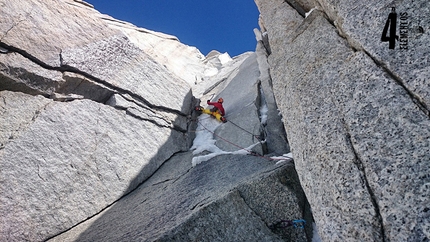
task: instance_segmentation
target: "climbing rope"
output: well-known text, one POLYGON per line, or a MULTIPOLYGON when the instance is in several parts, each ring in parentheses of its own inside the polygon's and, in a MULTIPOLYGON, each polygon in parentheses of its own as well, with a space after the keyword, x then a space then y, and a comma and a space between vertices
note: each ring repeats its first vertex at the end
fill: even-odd
POLYGON ((261 142, 262 140, 259 135, 255 135, 255 134, 243 128, 231 121, 227 121, 230 123, 242 130, 245 131, 245 132, 250 134, 254 137, 259 141, 261 142))
MULTIPOLYGON (((254 139, 254 137, 261 143, 263 141, 259 135, 255 135, 255 134, 241 127, 230 120, 227 121, 232 124, 242 130, 249 134, 251 134, 254 139)), ((216 94, 212 94, 211 98, 210 99, 212 99, 212 97, 216 94)), ((203 120, 209 118, 210 118, 210 116, 208 117, 201 120, 203 120)), ((227 117, 230 115, 226 115, 223 117, 227 117)), ((198 120, 193 120, 196 121, 198 122, 198 120)))
POLYGON ((273 159, 269 157, 264 156, 258 153, 251 150, 249 150, 234 143, 218 135, 214 132, 210 130, 206 127, 198 120, 196 121, 207 131, 211 133, 215 136, 224 141, 242 150, 244 150, 248 152, 251 155, 262 158, 268 160, 272 161, 276 160, 278 161, 281 159, 273 159))
MULTIPOLYGON (((230 123, 242 130, 246 132, 247 133, 251 134, 254 139, 254 137, 260 142, 262 142, 263 141, 259 135, 255 135, 255 134, 249 131, 248 131, 245 129, 236 124, 231 121, 227 121, 230 123)), ((194 121, 199 123, 199 121, 204 120, 211 118, 213 117, 209 116, 205 118, 200 118, 200 120, 198 119, 193 119, 190 121, 194 121)))
MULTIPOLYGON (((201 118, 193 119, 190 121, 194 121, 200 124, 203 128, 205 130, 209 132, 220 139, 238 148, 247 152, 251 155, 263 158, 264 159, 272 161, 289 160, 290 160, 290 158, 282 159, 278 159, 280 158, 275 159, 268 157, 262 155, 258 153, 240 146, 220 136, 206 127, 199 121, 207 119, 212 117, 210 116, 209 116, 205 118, 201 118)), ((259 135, 255 135, 255 134, 241 127, 233 122, 229 120, 228 122, 232 124, 240 129, 245 132, 251 134, 253 138, 255 137, 260 143, 264 142, 259 135)), ((201 130, 195 130, 194 132, 203 131, 201 130)))

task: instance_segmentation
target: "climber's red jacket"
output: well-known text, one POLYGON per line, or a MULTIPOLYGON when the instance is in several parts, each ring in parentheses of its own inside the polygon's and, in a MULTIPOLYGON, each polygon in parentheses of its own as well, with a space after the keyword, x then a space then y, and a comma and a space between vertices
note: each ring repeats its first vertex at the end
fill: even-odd
POLYGON ((213 106, 219 110, 222 116, 226 115, 225 114, 225 111, 223 107, 222 103, 216 102, 210 102, 208 99, 207 103, 208 105, 212 105, 213 106))

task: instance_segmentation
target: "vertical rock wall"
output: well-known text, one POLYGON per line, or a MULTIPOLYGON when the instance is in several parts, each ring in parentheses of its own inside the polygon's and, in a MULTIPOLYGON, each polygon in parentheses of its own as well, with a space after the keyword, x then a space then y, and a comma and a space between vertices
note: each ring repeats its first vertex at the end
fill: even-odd
MULTIPOLYGON (((174 64, 166 64, 158 62, 121 31, 117 25, 114 29, 107 23, 104 16, 82 1, 61 0, 55 1, 24 0, 20 1, 0 1, 0 204, 0 241, 42 241, 62 232, 96 214, 132 190, 149 177, 168 159, 176 153, 188 150, 191 140, 187 134, 188 120, 193 98, 190 87, 186 81, 173 73, 174 64)), ((195 48, 188 48, 169 36, 148 31, 152 41, 157 37, 165 45, 180 46, 185 52, 196 54, 183 56, 184 62, 201 63, 201 56, 195 48)), ((128 35, 138 36, 141 30, 128 29, 128 35)))
POLYGON ((430 8, 428 1, 382 1, 370 4, 364 1, 345 2, 320 0, 313 3, 309 1, 256 1, 261 13, 262 30, 266 29, 270 45, 271 54, 269 60, 276 99, 284 118, 284 123, 302 185, 309 200, 321 236, 324 241, 424 241, 430 239, 430 189, 430 118, 429 113, 430 101, 429 62, 430 21, 428 12, 430 8), (388 15, 396 6, 399 39, 394 50, 389 48, 389 44, 380 40, 388 15), (310 15, 302 13, 317 7, 310 15))

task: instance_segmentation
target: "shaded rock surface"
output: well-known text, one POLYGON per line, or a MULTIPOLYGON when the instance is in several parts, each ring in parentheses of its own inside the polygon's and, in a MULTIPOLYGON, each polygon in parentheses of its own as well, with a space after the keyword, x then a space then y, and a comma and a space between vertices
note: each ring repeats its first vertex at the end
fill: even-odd
MULTIPOLYGON (((67 103, 50 101, 40 108, 30 112, 39 113, 30 120, 23 117, 16 126, 20 126, 17 132, 10 135, 1 152, 2 183, 3 225, 12 238, 19 233, 30 233, 34 231, 40 231, 39 237, 28 237, 36 240, 53 233, 62 227, 66 228, 107 206, 151 175, 163 162, 176 152, 187 149, 184 134, 167 128, 161 128, 150 122, 136 122, 135 118, 113 108, 86 100, 67 103), (166 148, 165 152, 157 152, 161 145, 166 148), (25 228, 22 223, 30 227, 25 228), (135 183, 130 184, 133 178, 135 183)), ((15 95, 9 92, 1 92, 0 96, 6 103, 14 103, 15 95)), ((34 102, 35 98, 22 94, 19 99, 26 102, 34 102)), ((6 111, 12 113, 21 111, 6 106, 6 111)))
POLYGON ((315 1, 315 9, 306 19, 301 12, 310 1, 255 1, 260 8, 262 29, 267 30, 271 53, 269 59, 276 99, 281 111, 300 179, 311 206, 321 238, 325 241, 427 241, 430 237, 429 191, 430 149, 429 88, 428 52, 429 30, 429 3, 425 1, 396 1, 397 14, 407 13, 408 49, 402 49, 398 41, 394 50, 388 49, 388 43, 380 42, 380 37, 392 5, 391 1, 380 1, 376 3, 359 2, 315 1))
POLYGON ((125 241, 129 240, 166 241, 178 240, 183 241, 195 240, 204 241, 235 241, 239 240, 256 241, 282 241, 283 236, 291 236, 294 241, 306 241, 303 231, 291 228, 284 234, 275 234, 267 226, 287 216, 295 217, 302 216, 300 207, 293 207, 303 202, 303 197, 297 197, 294 190, 294 185, 298 185, 293 166, 286 163, 279 166, 260 158, 249 156, 233 156, 229 155, 219 156, 194 168, 190 167, 192 155, 189 151, 175 156, 167 162, 147 181, 135 191, 116 203, 89 223, 75 228, 68 232, 53 239, 52 241, 61 241, 75 239, 82 241, 107 240, 125 241), (254 193, 260 194, 264 186, 272 195, 256 197, 254 193), (290 188, 281 182, 289 183, 290 188), (276 200, 272 196, 276 191, 276 200))

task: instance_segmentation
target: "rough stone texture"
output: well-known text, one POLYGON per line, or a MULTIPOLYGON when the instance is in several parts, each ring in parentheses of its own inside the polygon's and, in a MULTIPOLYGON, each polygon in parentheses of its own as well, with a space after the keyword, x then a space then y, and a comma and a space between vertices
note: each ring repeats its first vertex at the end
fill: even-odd
POLYGON ((162 107, 188 114, 191 108, 178 101, 188 97, 187 102, 191 102, 190 88, 183 79, 176 77, 161 64, 156 62, 147 54, 135 45, 120 31, 109 27, 100 17, 100 13, 83 4, 71 5, 69 1, 57 1, 51 4, 43 1, 29 0, 22 2, 9 2, 1 4, 2 18, 8 19, 0 25, 1 41, 1 47, 8 49, 8 55, 2 55, 1 71, 6 84, 0 84, 0 89, 27 91, 22 89, 22 85, 31 90, 30 94, 43 94, 47 96, 63 91, 65 83, 63 79, 60 74, 68 71, 81 75, 81 80, 88 78, 93 82, 115 92, 132 94, 136 100, 150 107, 162 107), (31 34, 36 28, 39 34, 31 34), (23 69, 26 65, 34 67, 23 69), (40 80, 35 82, 34 75, 40 80), (175 92, 170 91, 174 85, 175 92), (28 59, 23 63, 23 57, 28 59), (30 61, 34 64, 24 63, 30 61))
POLYGON ((10 140, 16 139, 20 137, 22 132, 25 131, 28 126, 31 125, 40 113, 52 100, 47 99, 40 96, 38 96, 35 98, 28 98, 28 96, 22 93, 17 93, 5 91, 0 94, 1 101, 0 108, 1 106, 0 125, 0 149, 3 149, 10 140))
POLYGON ((61 64, 61 54, 62 50, 79 46, 83 46, 119 33, 120 32, 109 28, 93 14, 94 10, 86 5, 78 4, 83 7, 76 7, 76 5, 71 5, 72 1, 58 1, 48 2, 36 0, 26 0, 24 1, 3 1, 0 3, 2 20, 0 24, 0 38, 1 42, 15 47, 25 51, 30 55, 35 57, 47 65, 59 67, 61 64))
MULTIPOLYGON (((270 226, 272 226, 286 218, 302 218, 309 223, 305 226, 305 230, 307 241, 310 241, 310 235, 312 235, 311 222, 313 222, 313 218, 309 208, 309 205, 300 185, 296 171, 290 163, 289 168, 284 170, 280 170, 273 174, 260 177, 251 182, 246 183, 238 188, 247 205, 270 226), (295 196, 287 195, 285 191, 285 185, 290 191, 294 191, 295 196), (292 209, 291 204, 298 204, 300 209, 301 210, 292 209)), ((285 228, 275 228, 271 230, 287 241, 305 241, 305 235, 302 230, 292 227, 285 228)))
POLYGON ((289 162, 279 166, 260 158, 251 156, 229 155, 220 156, 192 168, 190 160, 193 155, 189 152, 176 155, 162 166, 150 179, 132 193, 120 200, 99 216, 95 218, 89 223, 81 225, 64 234, 58 236, 49 241, 77 240, 82 241, 123 241, 134 240, 157 241, 188 241, 192 240, 205 241, 281 241, 291 239, 290 241, 306 241, 304 230, 290 228, 284 231, 271 231, 267 226, 284 219, 303 217, 301 206, 305 206, 303 197, 294 168, 289 162))
MULTIPOLYGON (((168 128, 161 128, 150 122, 141 122, 123 111, 87 100, 68 102, 55 102, 22 94, 13 95, 9 92, 2 92, 0 96, 6 105, 1 106, 7 115, 22 112, 21 106, 11 104, 28 103, 35 102, 27 108, 32 117, 22 115, 15 125, 17 132, 10 135, 0 151, 1 168, 2 238, 11 241, 23 238, 30 240, 42 240, 70 227, 103 209, 137 186, 154 172, 162 163, 176 152, 187 149, 184 134, 168 128), (19 97, 19 102, 14 102, 19 97)), ((0 136, 4 137, 9 135, 10 130, 5 130, 0 136)))
POLYGON ((409 29, 415 29, 418 19, 425 32, 418 36, 411 32, 408 50, 388 50, 388 43, 380 43, 380 37, 391 6, 386 0, 371 4, 360 2, 319 1, 324 12, 315 11, 305 20, 289 5, 275 1, 256 1, 261 12, 263 24, 269 36, 271 53, 269 60, 276 99, 282 113, 289 140, 301 182, 310 203, 321 238, 325 241, 425 241, 430 239, 429 189, 430 153, 430 126, 428 106, 428 45, 423 43, 429 41, 428 32, 428 1, 417 1, 410 3, 405 1, 395 2, 399 12, 406 8, 411 14, 409 29))
MULTIPOLYGON (((50 2, 34 0, 15 2, 0 1, 0 216, 0 241, 44 241, 50 239, 58 241, 133 240, 270 241, 305 241, 310 239, 313 218, 292 163, 279 163, 262 155, 268 150, 272 153, 282 154, 289 145, 275 142, 284 140, 272 136, 271 122, 261 123, 261 108, 266 103, 272 116, 276 113, 265 53, 248 53, 232 58, 227 53, 211 52, 204 58, 196 48, 183 45, 175 37, 140 28, 99 13, 91 5, 80 0, 61 0, 50 2), (265 136, 268 141, 255 149, 261 156, 223 155, 192 168, 192 155, 189 150, 196 126, 196 113, 191 113, 191 108, 196 105, 191 88, 206 100, 224 96, 229 119, 250 132, 265 136), (306 229, 287 228, 270 229, 278 221, 304 218, 308 221, 306 229)), ((251 134, 227 122, 216 130, 216 143, 225 150, 237 151, 239 147, 231 147, 232 143, 245 147, 258 143, 251 134)))
MULTIPOLYGON (((82 1, 45 1, 27 0, 16 2, 0 1, 0 44, 1 49, 0 60, 0 123, 1 217, 0 240, 15 241, 25 240, 40 241, 56 235, 99 212, 133 189, 150 176, 161 164, 175 153, 187 150, 193 136, 186 134, 193 99, 190 86, 139 48, 120 31, 112 28, 102 19, 101 14, 82 1)), ((201 62, 200 58, 186 56, 190 59, 196 58, 195 63, 201 62)), ((152 32, 161 38, 171 38, 166 36, 152 32)))
POLYGON ((184 98, 191 88, 180 79, 175 79, 164 67, 150 59, 151 58, 136 47, 124 36, 120 37, 114 36, 113 37, 91 44, 82 48, 63 51, 63 63, 74 67, 86 73, 91 72, 91 75, 109 82, 113 84, 113 88, 118 87, 139 96, 147 102, 156 107, 162 106, 185 113, 189 112, 189 107, 183 106, 181 102, 176 102, 184 98), (173 86, 176 88, 175 92, 170 91, 173 86))
POLYGON ((430 105, 430 85, 427 79, 430 74, 428 41, 430 38, 430 2, 426 1, 410 1, 406 0, 398 1, 394 4, 390 1, 380 1, 376 3, 369 4, 368 2, 344 2, 320 0, 321 6, 336 26, 341 35, 346 38, 351 46, 366 53, 396 81, 405 88, 412 97, 423 106, 421 109, 429 115, 430 105), (400 29, 404 30, 407 26, 407 49, 404 49, 400 46, 405 42, 404 38, 399 39, 402 41, 396 41, 396 46, 394 50, 388 50, 388 42, 381 42, 380 39, 388 15, 391 11, 391 7, 396 7, 396 11, 398 15, 397 26, 397 35, 401 36, 400 29), (400 17, 406 13, 407 19, 403 21, 400 17))
POLYGON ((204 80, 204 70, 211 66, 204 65, 205 57, 197 48, 180 43, 176 37, 160 33, 137 27, 128 23, 121 22, 108 16, 104 16, 103 18, 108 25, 123 32, 130 40, 134 44, 144 52, 149 55, 158 63, 163 65, 178 77, 184 80, 192 86, 196 85, 204 80))

